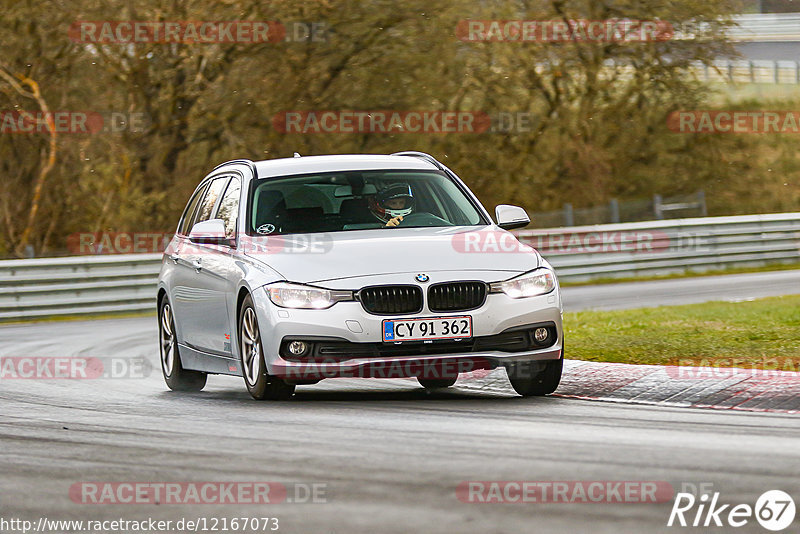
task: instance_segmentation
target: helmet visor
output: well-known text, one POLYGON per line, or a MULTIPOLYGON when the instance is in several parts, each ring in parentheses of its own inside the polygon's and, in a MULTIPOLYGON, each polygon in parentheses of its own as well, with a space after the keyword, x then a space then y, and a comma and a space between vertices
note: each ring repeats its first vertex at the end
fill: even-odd
POLYGON ((400 196, 386 199, 380 204, 384 209, 391 210, 403 210, 411 208, 413 205, 413 198, 408 196, 400 196))
POLYGON ((413 208, 414 200, 412 191, 410 185, 406 184, 393 184, 388 187, 379 193, 378 202, 381 207, 387 210, 407 210, 413 208))

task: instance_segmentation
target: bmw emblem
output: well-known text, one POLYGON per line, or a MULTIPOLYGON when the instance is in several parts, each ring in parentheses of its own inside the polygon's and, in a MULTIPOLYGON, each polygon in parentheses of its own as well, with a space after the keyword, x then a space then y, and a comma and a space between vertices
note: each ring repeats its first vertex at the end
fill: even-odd
POLYGON ((418 282, 424 283, 428 282, 430 278, 429 277, 427 274, 417 274, 416 277, 415 277, 418 282))

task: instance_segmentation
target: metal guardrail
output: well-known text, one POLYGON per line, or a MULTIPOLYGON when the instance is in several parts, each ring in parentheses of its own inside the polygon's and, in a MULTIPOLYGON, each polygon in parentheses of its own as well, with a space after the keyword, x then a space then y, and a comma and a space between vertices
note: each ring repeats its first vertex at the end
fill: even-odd
POLYGON ((155 283, 161 264, 161 254, 130 254, 124 255, 84 256, 0 261, 0 321, 40 318, 55 316, 131 312, 137 312, 155 309, 155 283))
POLYGON ((774 13, 770 14, 753 14, 739 15, 732 18, 737 25, 730 28, 727 32, 728 37, 735 41, 779 42, 800 41, 800 13, 774 13))
POLYGON ((541 230, 526 230, 518 232, 520 239, 538 249, 552 264, 562 281, 585 281, 595 279, 677 274, 715 270, 734 267, 759 267, 773 264, 800 263, 800 213, 722 217, 710 217, 575 227, 541 230))
MULTIPOLYGON (((800 263, 800 213, 700 218, 519 231, 521 240, 534 246, 553 264, 561 281, 583 281, 592 279, 681 273, 741 266, 759 266, 781 263, 800 263)), ((131 254, 0 261, 0 322, 58 316, 149 311, 155 309, 155 282, 161 263, 161 254, 131 254)))

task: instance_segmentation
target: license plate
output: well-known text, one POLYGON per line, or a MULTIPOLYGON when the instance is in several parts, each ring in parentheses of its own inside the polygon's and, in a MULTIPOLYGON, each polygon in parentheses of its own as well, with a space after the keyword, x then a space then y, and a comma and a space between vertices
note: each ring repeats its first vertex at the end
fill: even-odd
POLYGON ((383 341, 391 343, 410 341, 421 341, 451 339, 464 339, 472 337, 472 316, 458 316, 456 317, 403 319, 387 319, 382 322, 383 341))

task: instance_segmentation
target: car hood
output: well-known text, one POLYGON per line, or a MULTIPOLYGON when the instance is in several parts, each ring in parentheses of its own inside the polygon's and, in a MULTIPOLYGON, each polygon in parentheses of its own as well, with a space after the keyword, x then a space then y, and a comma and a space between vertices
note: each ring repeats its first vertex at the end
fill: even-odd
POLYGON ((285 280, 303 283, 319 283, 327 281, 405 273, 431 273, 439 271, 491 272, 506 273, 522 273, 541 266, 541 258, 535 250, 519 242, 513 234, 494 226, 477 227, 415 228, 400 228, 276 236, 248 237, 244 248, 247 255, 277 271, 285 280))

